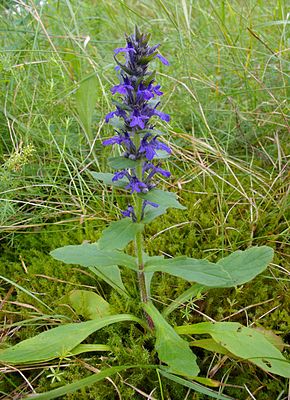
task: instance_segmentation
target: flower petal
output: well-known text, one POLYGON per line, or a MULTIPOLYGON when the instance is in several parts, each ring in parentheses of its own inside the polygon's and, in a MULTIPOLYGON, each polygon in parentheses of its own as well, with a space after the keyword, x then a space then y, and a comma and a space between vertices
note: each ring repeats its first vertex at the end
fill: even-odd
POLYGON ((156 58, 159 58, 162 63, 167 66, 171 65, 170 64, 168 60, 160 54, 158 54, 157 53, 156 58))

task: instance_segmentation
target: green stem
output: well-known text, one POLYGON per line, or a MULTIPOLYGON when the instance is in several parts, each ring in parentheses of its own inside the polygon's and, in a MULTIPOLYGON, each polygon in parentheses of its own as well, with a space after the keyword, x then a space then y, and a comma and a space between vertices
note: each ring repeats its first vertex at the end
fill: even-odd
MULTIPOLYGON (((136 253, 138 268, 138 282, 141 300, 142 303, 146 304, 149 300, 148 292, 147 290, 145 276, 144 268, 143 249, 143 236, 142 232, 137 232, 135 239, 135 245, 136 253)), ((143 201, 136 193, 135 198, 136 204, 135 208, 135 212, 137 223, 140 223, 142 219, 142 211, 143 201)), ((137 161, 136 172, 136 176, 138 180, 142 181, 142 167, 143 163, 141 159, 137 161)), ((140 136, 135 133, 135 146, 138 148, 140 144, 140 136)), ((150 328, 153 328, 153 322, 149 315, 145 314, 150 328)))
MULTIPOLYGON (((141 300, 142 302, 146 303, 148 300, 148 296, 146 286, 144 270, 143 249, 143 236, 142 232, 138 232, 135 238, 136 252, 138 267, 138 278, 141 300)), ((137 222, 140 223, 142 216, 142 208, 143 200, 136 194, 136 213, 137 222)), ((142 160, 139 160, 136 169, 136 175, 139 180, 142 180, 142 160)))

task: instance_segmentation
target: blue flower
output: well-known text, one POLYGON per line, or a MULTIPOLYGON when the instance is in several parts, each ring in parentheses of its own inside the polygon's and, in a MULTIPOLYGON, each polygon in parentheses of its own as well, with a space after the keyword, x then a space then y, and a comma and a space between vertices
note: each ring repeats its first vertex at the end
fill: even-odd
POLYGON ((108 123, 110 119, 114 117, 115 116, 121 117, 125 119, 127 116, 126 112, 119 107, 116 107, 118 108, 114 111, 107 114, 105 118, 106 123, 108 123))
POLYGON ((135 149, 135 147, 133 143, 130 138, 129 134, 126 132, 124 132, 124 136, 120 134, 117 135, 103 141, 102 144, 105 146, 117 144, 122 145, 120 144, 125 144, 125 145, 128 150, 133 149, 135 149))
POLYGON ((102 144, 105 146, 116 144, 120 144, 122 143, 122 139, 124 139, 120 136, 115 136, 113 137, 112 137, 103 141, 102 144))
POLYGON ((130 177, 130 181, 128 185, 124 188, 131 190, 131 194, 135 192, 140 193, 140 192, 144 193, 148 192, 148 190, 147 185, 139 180, 138 179, 137 177, 133 176, 134 177, 130 177))
POLYGON ((139 127, 140 129, 144 129, 146 123, 149 118, 148 116, 140 114, 138 110, 134 110, 132 114, 131 113, 131 118, 130 127, 139 127))
POLYGON ((150 85, 147 87, 141 83, 142 84, 139 84, 137 91, 137 96, 143 100, 147 101, 154 97, 154 95, 151 90, 150 85))
POLYGON ((123 217, 131 217, 133 221, 134 222, 138 221, 137 220, 135 212, 133 206, 131 206, 129 205, 126 210, 122 211, 121 210, 121 215, 122 213, 123 217))
POLYGON ((130 179, 130 176, 127 170, 122 170, 118 172, 115 172, 113 177, 112 179, 113 183, 115 181, 117 181, 125 177, 128 177, 126 178, 130 179))
POLYGON ((155 94, 159 96, 164 95, 162 94, 164 93, 159 90, 161 86, 159 85, 155 85, 157 86, 153 87, 153 90, 155 94))
POLYGON ((165 151, 170 154, 171 154, 171 149, 163 143, 157 140, 157 136, 156 136, 148 142, 147 139, 151 136, 148 132, 143 138, 141 141, 141 144, 138 151, 141 155, 145 153, 145 157, 149 160, 153 159, 156 154, 157 156, 156 150, 161 150, 165 151))
POLYGON ((156 58, 160 59, 160 60, 164 65, 168 66, 170 65, 167 59, 160 54, 158 54, 157 53, 156 58))
POLYGON ((154 109, 154 115, 157 115, 158 116, 163 120, 167 122, 171 121, 170 120, 170 116, 169 115, 162 112, 158 110, 154 109))
POLYGON ((114 54, 116 55, 122 52, 128 53, 130 52, 134 52, 134 53, 136 52, 131 43, 128 43, 127 47, 118 48, 114 49, 114 54))
POLYGON ((144 200, 142 206, 141 217, 141 221, 144 217, 144 214, 146 206, 150 205, 151 206, 155 208, 158 208, 159 206, 159 204, 146 200, 144 200))
POLYGON ((128 84, 120 84, 118 85, 117 85, 112 88, 111 89, 112 94, 118 93, 124 95, 126 95, 127 94, 129 90, 134 90, 133 86, 128 84))
POLYGON ((142 171, 144 176, 145 171, 146 172, 148 172, 151 170, 146 179, 146 181, 150 181, 153 177, 156 174, 160 174, 165 177, 168 178, 172 175, 171 174, 169 171, 165 170, 160 167, 160 164, 154 165, 153 163, 149 163, 147 162, 145 163, 144 163, 142 171))

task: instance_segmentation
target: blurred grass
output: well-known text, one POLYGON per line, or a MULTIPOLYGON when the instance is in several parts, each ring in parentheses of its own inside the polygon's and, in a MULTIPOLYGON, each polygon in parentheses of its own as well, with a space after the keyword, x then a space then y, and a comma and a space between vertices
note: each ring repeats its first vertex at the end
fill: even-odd
MULTIPOLYGON (((289 239, 287 160, 289 153, 289 11, 285 0, 216 1, 212 0, 146 0, 141 2, 116 0, 52 1, 3 1, 0 6, 0 130, 0 218, 1 242, 3 246, 2 275, 12 280, 17 276, 23 284, 28 284, 18 255, 23 253, 31 267, 31 275, 44 272, 62 279, 63 271, 57 272, 44 255, 41 268, 34 259, 42 257, 35 251, 47 252, 69 238, 79 241, 97 238, 106 221, 114 219, 124 201, 123 197, 94 182, 87 170, 105 170, 110 150, 102 148, 101 139, 111 135, 111 128, 104 124, 104 115, 112 109, 110 88, 116 80, 112 55, 114 48, 124 43, 124 32, 130 33, 136 24, 152 35, 152 43, 162 43, 161 52, 171 61, 169 69, 156 61, 157 79, 164 91, 162 108, 171 115, 170 125, 160 125, 175 152, 168 163, 173 177, 166 186, 177 192, 188 209, 185 213, 172 212, 147 228, 149 252, 189 255, 214 258, 235 249, 265 243, 272 246, 276 252, 275 264, 271 266, 259 295, 259 282, 238 293, 230 292, 228 302, 213 294, 206 304, 221 301, 213 310, 217 318, 224 318, 227 304, 237 301, 241 307, 279 295, 279 301, 286 297, 289 274, 287 267, 287 243, 289 239)), ((160 283, 160 301, 177 296, 181 284, 170 288, 168 278, 163 277, 160 283)), ((285 315, 278 309, 263 324, 277 330, 285 315)), ((47 294, 48 304, 67 290, 61 286, 47 294)), ((41 292, 40 279, 31 276, 29 289, 41 292)), ((239 307, 231 306, 229 313, 237 311, 239 307)), ((258 392, 258 399, 269 399, 258 392)), ((289 329, 283 325, 283 332, 286 336, 289 329)), ((73 275, 75 283, 80 278, 73 275)))

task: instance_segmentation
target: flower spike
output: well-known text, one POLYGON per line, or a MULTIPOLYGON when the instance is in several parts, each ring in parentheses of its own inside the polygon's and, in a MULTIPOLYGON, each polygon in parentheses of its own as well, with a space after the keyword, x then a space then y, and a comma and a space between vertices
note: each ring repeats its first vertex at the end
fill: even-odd
MULTIPOLYGON (((142 33, 136 25, 134 34, 126 36, 126 46, 114 49, 114 58, 117 64, 116 70, 120 83, 111 88, 112 94, 120 98, 114 101, 116 110, 108 113, 106 117, 107 124, 114 116, 120 120, 120 127, 116 135, 103 141, 103 146, 116 145, 121 146, 123 157, 142 164, 141 168, 126 168, 115 173, 112 178, 114 182, 124 178, 128 180, 128 184, 124 187, 132 193, 146 194, 157 186, 154 182, 155 176, 159 174, 166 178, 170 177, 170 172, 160 167, 160 162, 154 164, 154 160, 158 157, 158 150, 171 154, 171 149, 157 138, 155 124, 151 122, 151 118, 158 118, 166 122, 170 121, 169 115, 158 110, 159 102, 158 98, 164 94, 155 80, 155 72, 148 71, 149 63, 157 58, 165 65, 169 65, 169 61, 158 52, 159 45, 149 46, 150 35, 142 33), (119 56, 125 58, 125 63, 119 62, 119 56)), ((132 205, 122 212, 123 217, 131 217, 134 223, 138 219, 132 205)), ((146 206, 158 207, 157 203, 143 200, 141 219, 143 218, 146 206)))

